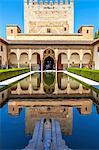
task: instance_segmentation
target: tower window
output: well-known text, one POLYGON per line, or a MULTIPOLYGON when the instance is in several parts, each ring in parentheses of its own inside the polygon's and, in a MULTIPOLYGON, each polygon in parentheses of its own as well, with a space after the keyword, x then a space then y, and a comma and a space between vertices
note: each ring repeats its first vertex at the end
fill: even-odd
POLYGON ((1 46, 1 51, 3 51, 3 46, 1 46))
POLYGON ((87 30, 87 33, 89 33, 89 30, 87 30))
POLYGON ((50 33, 51 31, 49 27, 47 30, 47 33, 50 33))
POLYGON ((99 48, 98 46, 97 51, 99 54, 99 48))
POLYGON ((66 27, 64 27, 64 31, 66 31, 66 27))
POLYGON ((11 28, 11 33, 13 33, 13 30, 11 28))

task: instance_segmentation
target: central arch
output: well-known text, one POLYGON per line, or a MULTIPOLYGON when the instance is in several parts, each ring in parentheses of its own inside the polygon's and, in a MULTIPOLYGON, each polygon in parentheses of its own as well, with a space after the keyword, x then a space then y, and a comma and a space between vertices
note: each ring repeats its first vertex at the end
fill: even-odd
POLYGON ((43 54, 43 70, 55 70, 55 54, 54 50, 48 48, 48 49, 45 50, 43 54))
POLYGON ((46 57, 48 58, 45 58, 43 65, 43 70, 54 70, 55 68, 55 63, 54 59, 50 56, 46 57))

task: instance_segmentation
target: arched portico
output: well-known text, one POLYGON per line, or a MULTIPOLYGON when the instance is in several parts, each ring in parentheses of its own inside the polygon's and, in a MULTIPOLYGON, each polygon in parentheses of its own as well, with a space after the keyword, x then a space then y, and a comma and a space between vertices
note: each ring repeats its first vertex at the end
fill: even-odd
POLYGON ((80 67, 80 55, 77 53, 72 53, 70 57, 70 66, 73 67, 80 67))
POLYGON ((40 54, 36 53, 33 53, 31 59, 31 70, 40 70, 41 68, 41 63, 40 54))
POLYGON ((68 64, 68 58, 66 53, 60 53, 58 56, 58 63, 57 61, 58 70, 62 70, 67 68, 68 64))
POLYGON ((43 58, 43 70, 55 70, 56 65, 55 64, 55 53, 52 49, 48 49, 44 51, 43 58))
POLYGON ((28 54, 26 53, 21 53, 19 61, 20 67, 29 67, 29 63, 28 54))
POLYGON ((91 58, 91 54, 89 53, 84 53, 82 61, 83 65, 83 67, 84 67, 87 68, 85 67, 89 68, 90 66, 91 58))
POLYGON ((16 53, 13 52, 9 54, 9 67, 12 68, 17 68, 18 66, 17 56, 16 53))

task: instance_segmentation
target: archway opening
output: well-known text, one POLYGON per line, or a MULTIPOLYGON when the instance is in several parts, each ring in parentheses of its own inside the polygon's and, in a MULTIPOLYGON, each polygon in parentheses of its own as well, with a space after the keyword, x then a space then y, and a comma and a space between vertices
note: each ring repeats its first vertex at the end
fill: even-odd
POLYGON ((83 62, 82 60, 83 66, 83 68, 90 68, 91 56, 91 54, 89 53, 85 53, 83 56, 83 62))
POLYGON ((60 53, 58 56, 58 63, 57 61, 58 70, 62 70, 67 68, 68 66, 68 61, 67 54, 63 53, 60 53))
POLYGON ((20 67, 29 67, 29 63, 28 54, 26 53, 22 53, 20 56, 20 67))
POLYGON ((43 65, 43 70, 55 70, 55 62, 53 58, 49 56, 46 58, 45 59, 43 65))
POLYGON ((80 55, 77 53, 72 53, 70 59, 70 65, 71 67, 75 67, 79 68, 80 66, 80 55))
POLYGON ((41 68, 41 64, 40 55, 37 53, 33 53, 31 59, 31 70, 40 70, 41 68))
POLYGON ((16 54, 12 52, 12 53, 9 54, 9 68, 17 68, 18 66, 17 55, 16 54))

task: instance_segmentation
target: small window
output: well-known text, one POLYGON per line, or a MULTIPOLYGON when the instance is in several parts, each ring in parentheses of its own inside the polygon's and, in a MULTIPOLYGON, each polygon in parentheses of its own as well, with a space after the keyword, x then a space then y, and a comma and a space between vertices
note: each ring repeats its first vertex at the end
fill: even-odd
POLYGON ((13 30, 11 28, 11 33, 13 33, 13 30))
POLYGON ((3 51, 3 46, 1 46, 1 51, 3 51))
POLYGON ((50 33, 51 31, 49 27, 47 30, 47 33, 50 33))
POLYGON ((87 30, 87 33, 89 33, 89 30, 87 30))
POLYGON ((97 49, 97 52, 99 52, 99 46, 97 49))
POLYGON ((66 27, 64 27, 64 31, 66 31, 66 27))

